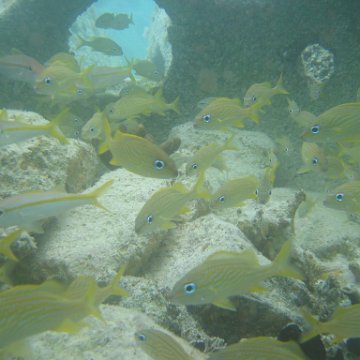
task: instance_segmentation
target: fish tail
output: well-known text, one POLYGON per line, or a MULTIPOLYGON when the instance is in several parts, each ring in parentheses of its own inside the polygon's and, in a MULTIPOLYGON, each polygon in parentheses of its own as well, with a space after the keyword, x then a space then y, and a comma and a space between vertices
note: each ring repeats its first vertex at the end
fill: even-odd
POLYGON ((98 154, 102 154, 109 150, 109 144, 111 140, 111 128, 107 117, 103 112, 102 120, 102 124, 104 132, 105 138, 104 142, 101 144, 99 146, 98 150, 98 154))
POLYGON ((168 109, 172 110, 178 114, 180 114, 180 111, 178 106, 179 104, 179 99, 180 101, 179 95, 172 103, 168 104, 168 109))
POLYGON ((283 74, 281 73, 277 82, 275 86, 275 90, 276 89, 278 94, 289 94, 287 90, 283 87, 283 74))
POLYGON ((126 269, 127 265, 126 264, 121 267, 117 273, 106 287, 102 289, 102 296, 103 300, 102 301, 106 300, 106 298, 112 295, 124 296, 128 296, 128 292, 126 290, 119 287, 119 282, 122 276, 126 269))
POLYGON ((194 196, 195 197, 204 198, 206 197, 207 198, 211 196, 205 192, 200 192, 200 189, 203 184, 203 183, 205 176, 205 171, 201 171, 197 180, 191 191, 191 192, 194 196))
POLYGON ((97 301, 97 293, 98 287, 95 281, 90 283, 84 297, 85 303, 88 310, 89 315, 93 315, 97 318, 102 320, 102 316, 97 304, 96 299, 97 301))
POLYGON ((78 34, 77 33, 77 37, 79 41, 79 43, 76 47, 76 49, 78 49, 83 46, 86 45, 87 41, 84 39, 78 34))
POLYGON ((133 19, 133 15, 131 12, 129 19, 130 20, 129 24, 134 24, 133 19))
POLYGON ((110 188, 114 181, 112 180, 110 180, 105 183, 93 191, 87 194, 85 194, 82 196, 89 198, 94 206, 98 207, 106 211, 110 212, 110 210, 109 210, 101 204, 98 200, 98 198, 110 188))
POLYGON ((248 118, 250 119, 258 125, 260 123, 260 119, 259 115, 258 110, 262 108, 263 104, 264 103, 258 102, 256 102, 251 106, 247 108, 248 114, 248 118))
POLYGON ((0 240, 0 253, 4 255, 11 260, 16 261, 18 261, 18 258, 16 257, 11 249, 11 244, 18 238, 22 231, 19 229, 20 230, 16 230, 8 235, 4 238, 0 240))
POLYGON ((224 150, 231 150, 238 151, 239 149, 238 147, 234 145, 233 141, 235 136, 235 134, 232 134, 226 141, 224 145, 224 150))
POLYGON ((49 134, 53 137, 57 138, 60 142, 65 144, 69 143, 68 139, 65 136, 60 129, 58 125, 66 119, 69 113, 69 108, 66 108, 60 112, 53 120, 48 123, 50 124, 45 125, 45 129, 48 130, 49 134))
POLYGON ((301 315, 302 315, 305 322, 308 327, 301 336, 300 341, 300 343, 303 343, 318 335, 321 331, 321 324, 317 319, 313 317, 309 311, 304 307, 300 308, 301 315))
POLYGON ((283 245, 275 259, 274 258, 273 265, 274 275, 284 276, 291 277, 295 279, 303 280, 304 276, 291 262, 291 253, 293 248, 292 243, 289 239, 283 245))

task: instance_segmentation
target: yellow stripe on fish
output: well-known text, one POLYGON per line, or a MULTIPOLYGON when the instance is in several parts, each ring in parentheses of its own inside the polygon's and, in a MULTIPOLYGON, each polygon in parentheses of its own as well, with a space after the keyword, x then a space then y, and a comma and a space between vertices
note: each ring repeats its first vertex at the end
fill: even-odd
POLYGON ((99 154, 103 153, 108 150, 111 152, 112 156, 111 165, 120 166, 132 172, 142 176, 157 178, 173 178, 177 177, 178 173, 175 163, 160 147, 146 139, 138 136, 116 131, 115 136, 111 138, 111 129, 107 119, 103 119, 104 130, 106 140, 99 148, 99 154))
POLYGON ((191 174, 198 174, 206 171, 208 167, 209 167, 215 162, 217 157, 225 150, 232 150, 236 151, 240 149, 233 145, 233 141, 234 135, 233 135, 222 145, 214 143, 209 144, 204 146, 197 151, 192 158, 188 163, 186 167, 186 173, 190 175, 191 174))
POLYGON ((275 95, 286 95, 289 93, 283 88, 282 79, 282 74, 281 74, 275 86, 271 88, 271 84, 268 82, 260 83, 256 83, 250 86, 246 92, 244 98, 244 106, 248 107, 257 104, 260 108, 266 105, 271 105, 271 98, 275 95))
POLYGON ((330 191, 325 200, 324 205, 331 208, 346 211, 355 214, 360 215, 360 180, 354 180, 341 185, 330 191))
POLYGON ((305 309, 301 310, 306 322, 310 325, 310 329, 302 335, 301 341, 304 342, 313 337, 319 334, 331 334, 336 336, 334 342, 338 342, 344 339, 358 337, 360 336, 360 303, 355 305, 347 306, 346 307, 340 306, 336 308, 330 320, 325 322, 321 322, 312 317, 305 309))
POLYGON ((325 171, 328 165, 326 156, 321 148, 315 143, 303 142, 301 150, 301 154, 303 163, 303 167, 299 168, 297 172, 298 174, 302 174, 313 171, 318 172, 325 171))
POLYGON ((257 112, 258 106, 246 108, 241 107, 240 99, 225 98, 221 97, 219 98, 210 99, 210 102, 196 115, 194 127, 209 130, 226 130, 232 127, 242 128, 245 126, 244 122, 247 118, 257 123, 259 122, 259 117, 257 112))
POLYGON ((336 106, 324 112, 313 120, 311 127, 306 130, 303 135, 303 139, 306 141, 315 142, 323 142, 330 141, 342 143, 348 143, 360 140, 360 102, 356 103, 347 103, 336 106))
POLYGON ((180 98, 176 98, 173 103, 166 103, 161 94, 161 90, 154 95, 143 92, 137 92, 123 97, 114 103, 110 103, 105 107, 104 112, 111 121, 119 120, 117 121, 133 118, 137 118, 141 115, 145 115, 156 114, 164 116, 166 112, 172 110, 179 114, 178 103, 180 98))
POLYGON ((62 122, 66 119, 69 113, 69 109, 64 109, 51 121, 47 124, 43 125, 36 125, 4 120, 0 120, 0 146, 2 146, 13 143, 18 143, 29 139, 35 137, 43 135, 57 138, 61 142, 65 144, 69 142, 61 131, 58 126, 62 122))
POLYGON ((137 343, 144 352, 148 355, 155 360, 192 360, 192 357, 186 353, 182 346, 171 336, 162 331, 154 329, 144 329, 135 333, 135 339, 137 343))
POLYGON ((176 226, 173 221, 175 217, 188 211, 186 204, 194 199, 206 197, 206 195, 199 193, 199 189, 203 181, 204 175, 202 172, 192 190, 188 190, 182 183, 176 183, 171 186, 162 188, 155 192, 145 204, 137 216, 135 222, 135 232, 139 234, 146 234, 151 232, 173 228, 176 226))
POLYGON ((170 298, 173 303, 186 305, 211 304, 230 310, 237 310, 228 298, 232 296, 241 295, 263 289, 263 281, 273 276, 287 276, 299 279, 303 279, 303 275, 290 263, 290 258, 292 246, 291 241, 286 241, 274 261, 269 265, 261 266, 254 251, 250 249, 239 253, 237 252, 218 251, 208 257, 204 262, 188 272, 185 276, 176 283, 171 292, 170 298))
POLYGON ((79 206, 90 204, 106 210, 98 201, 98 197, 100 196, 112 185, 113 181, 111 180, 102 185, 98 188, 89 193, 77 194, 71 194, 59 192, 43 191, 37 191, 25 193, 6 198, 0 201, 0 226, 7 227, 16 225, 23 229, 37 232, 41 232, 41 223, 47 218, 58 215, 65 211, 73 208, 79 206))
POLYGON ((124 291, 118 287, 118 281, 123 271, 122 267, 119 272, 115 277, 116 281, 112 281, 106 288, 99 288, 93 278, 91 282, 87 277, 81 276, 75 279, 67 289, 62 285, 53 280, 49 280, 40 285, 19 285, 4 291, 0 292, 0 302, 1 306, 0 319, 0 349, 13 351, 11 344, 19 341, 33 335, 49 330, 63 331, 70 332, 79 327, 79 322, 85 317, 89 315, 101 317, 98 307, 105 298, 113 294, 119 294, 123 295, 124 291))
POLYGON ((250 360, 248 359, 257 360, 299 360, 306 359, 305 355, 297 344, 293 341, 283 342, 270 337, 257 337, 253 338, 246 338, 242 339, 237 343, 229 346, 224 349, 209 355, 208 360, 250 360))
POLYGON ((210 207, 213 209, 228 208, 241 206, 245 200, 250 199, 256 199, 257 195, 256 191, 259 186, 259 180, 254 176, 246 176, 239 178, 230 180, 224 184, 211 196, 210 201, 210 207))

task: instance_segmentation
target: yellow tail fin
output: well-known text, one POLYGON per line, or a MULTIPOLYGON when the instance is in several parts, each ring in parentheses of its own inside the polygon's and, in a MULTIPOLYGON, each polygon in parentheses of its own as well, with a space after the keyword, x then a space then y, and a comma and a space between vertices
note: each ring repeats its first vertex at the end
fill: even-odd
POLYGON ((109 180, 98 188, 91 192, 87 194, 84 194, 84 196, 89 198, 92 200, 92 204, 95 206, 100 208, 106 211, 110 212, 110 210, 109 210, 100 203, 99 204, 98 197, 99 197, 109 189, 112 185, 114 181, 113 180, 109 180))
POLYGON ((58 125, 62 122, 68 117, 69 113, 69 108, 66 108, 63 110, 51 121, 48 124, 44 125, 44 129, 48 131, 51 136, 57 138, 60 142, 65 144, 69 143, 68 139, 65 136, 61 131, 58 125))
POLYGON ((102 120, 102 124, 105 137, 105 139, 103 143, 99 145, 98 152, 98 154, 102 154, 109 150, 109 144, 112 138, 112 133, 108 118, 107 117, 103 112, 102 120))
POLYGON ((296 279, 303 280, 305 276, 291 263, 291 259, 292 243, 289 239, 283 245, 273 262, 274 275, 277 275, 291 277, 296 279))

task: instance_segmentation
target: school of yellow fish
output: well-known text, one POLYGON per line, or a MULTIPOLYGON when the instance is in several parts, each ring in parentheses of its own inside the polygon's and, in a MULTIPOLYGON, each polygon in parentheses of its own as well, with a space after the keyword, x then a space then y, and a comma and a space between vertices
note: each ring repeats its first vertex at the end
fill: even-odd
MULTIPOLYGON (((53 137, 66 147, 69 140, 60 129, 71 120, 69 104, 102 94, 105 90, 121 83, 131 84, 130 91, 104 106, 103 110, 94 109, 94 114, 81 129, 81 138, 95 146, 99 155, 108 152, 112 155, 109 163, 144 177, 176 179, 179 174, 177 166, 169 151, 138 132, 144 117, 156 114, 160 119, 170 112, 179 114, 179 98, 167 103, 161 92, 161 79, 154 64, 147 60, 128 61, 128 66, 115 68, 91 66, 82 70, 74 57, 67 53, 57 53, 44 64, 18 51, 0 58, 0 74, 13 80, 25 82, 40 96, 49 99, 62 107, 62 111, 46 125, 32 125, 9 119, 7 109, 0 110, 0 148, 39 136, 53 137), (160 89, 153 93, 136 84, 134 73, 158 82, 160 89)), ((200 199, 207 203, 210 211, 241 207, 249 200, 264 204, 270 199, 279 163, 269 155, 269 163, 261 179, 252 174, 227 180, 212 195, 203 187, 207 169, 217 162, 223 162, 221 154, 226 151, 239 151, 233 143, 237 129, 245 127, 248 119, 258 125, 265 107, 271 105, 272 96, 287 95, 281 75, 275 86, 267 82, 253 84, 246 92, 242 103, 238 98, 215 97, 204 100, 193 121, 195 128, 223 132, 229 135, 224 144, 212 143, 201 147, 186 164, 186 176, 197 175, 197 180, 190 190, 179 181, 155 191, 139 212, 133 225, 136 234, 144 236, 176 227, 176 219, 190 211, 189 204, 200 199)), ((39 285, 16 285, 0 292, 0 352, 21 355, 24 339, 47 330, 69 331, 81 325, 81 320, 88 315, 101 317, 99 306, 110 294, 127 295, 126 291, 118 287, 119 280, 125 269, 124 265, 107 288, 99 288, 94 279, 82 276, 76 279, 67 287, 50 279, 39 285)), ((330 179, 341 180, 342 184, 326 191, 323 205, 360 216, 360 103, 339 104, 317 115, 301 110, 294 100, 287 98, 289 115, 302 132, 301 154, 303 165, 298 171, 298 176, 311 172, 317 172, 330 179)), ((274 276, 286 276, 301 280, 305 277, 291 262, 292 241, 287 240, 272 263, 268 265, 260 265, 256 253, 250 249, 242 252, 216 251, 177 281, 170 293, 170 301, 175 304, 190 305, 212 304, 231 311, 237 310, 229 297, 265 290, 263 281, 274 276)), ((42 233, 44 221, 74 207, 90 204, 106 210, 97 200, 112 184, 110 180, 91 192, 73 194, 57 191, 37 191, 18 194, 0 200, 0 228, 4 228, 4 235, 0 240, 0 252, 9 262, 18 260, 11 247, 23 232, 42 233)), ((297 343, 283 343, 269 336, 243 340, 220 351, 209 354, 208 359, 301 359, 306 358, 297 343)), ((333 334, 336 342, 360 335, 360 304, 336 309, 330 320, 323 323, 316 320, 304 310, 303 316, 310 329, 303 337, 303 341, 318 334, 333 334)), ((141 328, 135 335, 136 343, 151 357, 158 360, 193 359, 172 337, 159 330, 141 328)), ((124 56, 121 47, 112 40, 105 38, 83 39, 79 37, 79 47, 86 46, 110 56, 124 56)), ((100 16, 96 22, 96 27, 122 30, 134 23, 132 15, 107 13, 100 16)), ((276 140, 280 149, 289 152, 292 145, 285 136, 276 140)))

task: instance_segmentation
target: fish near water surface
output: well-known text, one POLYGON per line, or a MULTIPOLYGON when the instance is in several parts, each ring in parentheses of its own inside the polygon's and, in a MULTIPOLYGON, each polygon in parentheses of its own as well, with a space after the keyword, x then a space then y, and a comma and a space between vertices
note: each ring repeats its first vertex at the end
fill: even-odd
POLYGON ((324 205, 331 208, 345 211, 351 213, 355 214, 360 215, 360 180, 354 180, 341 185, 330 191, 325 200, 324 205))
POLYGON ((247 176, 239 178, 230 180, 225 183, 211 196, 209 205, 211 209, 220 209, 225 208, 238 207, 242 205, 245 200, 250 199, 256 199, 257 196, 256 191, 259 186, 259 180, 254 176, 247 176))
POLYGON ((117 130, 114 137, 111 136, 111 129, 108 121, 104 118, 103 125, 104 125, 105 141, 99 148, 99 153, 101 154, 109 150, 112 154, 111 165, 120 166, 132 172, 142 176, 167 179, 177 177, 178 173, 175 163, 160 147, 146 139, 138 136, 121 132, 117 130))
POLYGON ((98 307, 107 297, 113 294, 123 296, 127 295, 127 292, 119 287, 118 283, 125 267, 122 267, 112 280, 109 285, 103 288, 99 288, 94 279, 84 276, 80 276, 73 281, 67 288, 63 285, 53 280, 48 280, 40 285, 19 285, 0 292, 0 302, 2 310, 0 314, 0 351, 9 352, 15 354, 21 340, 33 335, 49 330, 72 332, 81 326, 80 322, 85 316, 92 315, 102 318, 98 307))
POLYGON ((303 140, 311 142, 317 142, 321 143, 329 141, 341 143, 348 143, 355 142, 360 140, 360 102, 356 103, 347 103, 336 106, 327 110, 314 119, 311 127, 306 130, 303 135, 303 140))
POLYGON ((282 81, 282 75, 280 75, 279 79, 273 88, 269 82, 260 83, 256 83, 250 86, 246 92, 244 98, 244 106, 248 107, 257 104, 261 107, 271 104, 271 98, 276 95, 286 95, 289 93, 283 88, 282 81))
POLYGON ((187 354, 181 345, 171 336, 162 331, 154 329, 145 329, 135 332, 135 338, 136 342, 145 353, 155 360, 192 360, 193 358, 187 354))
POLYGON ((95 22, 95 26, 99 28, 108 29, 122 30, 128 28, 130 24, 134 24, 132 14, 129 16, 128 14, 120 13, 116 14, 112 13, 104 13, 97 18, 95 22))
POLYGON ((41 226, 43 221, 50 217, 59 215, 65 211, 73 208, 79 206, 90 204, 100 208, 105 209, 98 201, 98 197, 100 196, 112 185, 113 181, 111 180, 89 193, 72 194, 62 192, 44 191, 37 191, 29 192, 13 196, 0 200, 0 227, 18 226, 22 229, 37 232, 42 232, 41 226))
POLYGON ((207 360, 301 360, 306 359, 305 355, 297 344, 293 341, 283 342, 270 337, 256 337, 254 338, 243 338, 237 343, 229 346, 224 349, 214 353, 210 353, 207 360))
POLYGON ((95 51, 100 52, 106 55, 113 56, 119 56, 123 55, 123 51, 121 47, 114 41, 109 38, 103 37, 94 37, 87 40, 84 39, 79 36, 80 42, 77 48, 84 47, 82 46, 87 46, 91 48, 95 51))
POLYGON ((160 70, 152 61, 148 60, 139 60, 134 64, 133 68, 138 76, 139 75, 140 75, 154 81, 159 81, 162 79, 163 75, 160 70))
POLYGON ((206 197, 205 193, 200 193, 199 190, 203 182, 204 174, 202 173, 199 177, 193 188, 189 190, 181 183, 176 183, 168 187, 161 188, 152 195, 142 208, 136 218, 135 223, 135 232, 138 234, 145 234, 156 231, 170 229, 176 227, 174 220, 174 218, 189 211, 190 210, 186 207, 187 203, 198 198, 202 198, 206 197))
POLYGON ((6 118, 4 120, 0 119, 0 147, 6 145, 14 143, 18 143, 29 139, 34 137, 41 136, 47 136, 57 138, 61 143, 65 144, 69 143, 67 139, 61 131, 59 127, 59 124, 66 120, 69 113, 69 109, 65 109, 60 113, 51 121, 47 124, 42 125, 30 124, 14 121, 7 121, 6 118))
POLYGON ((190 175, 193 174, 198 174, 206 171, 206 169, 212 165, 223 151, 229 150, 233 150, 235 151, 240 150, 233 144, 233 140, 234 136, 231 136, 224 144, 220 145, 216 143, 212 143, 208 145, 206 145, 201 148, 196 152, 188 163, 186 167, 186 173, 190 175))
POLYGON ((228 298, 232 296, 243 295, 248 293, 263 290, 263 281, 273 276, 287 276, 299 279, 303 279, 303 275, 290 263, 290 259, 292 246, 291 242, 287 240, 282 247, 279 253, 272 263, 264 266, 260 265, 257 257, 255 253, 252 249, 248 249, 241 252, 219 251, 207 257, 205 261, 191 270, 181 279, 176 283, 171 292, 170 301, 176 304, 191 305, 199 305, 210 304, 226 309, 235 311, 236 309, 228 298))
POLYGON ((259 122, 259 117, 257 111, 257 107, 242 108, 239 99, 234 99, 221 97, 219 98, 210 98, 209 101, 201 111, 196 115, 194 127, 203 129, 214 130, 226 130, 232 127, 242 128, 245 127, 244 120, 249 119, 257 123, 259 122))

